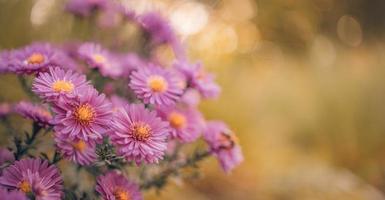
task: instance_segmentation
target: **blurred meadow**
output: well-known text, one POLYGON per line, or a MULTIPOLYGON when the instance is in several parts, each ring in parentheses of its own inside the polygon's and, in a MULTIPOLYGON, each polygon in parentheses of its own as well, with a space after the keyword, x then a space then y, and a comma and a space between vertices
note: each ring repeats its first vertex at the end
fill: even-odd
MULTIPOLYGON (((190 181, 175 180, 158 194, 150 192, 145 195, 146 199, 243 200, 253 199, 280 200, 303 199, 343 199, 385 199, 385 8, 385 1, 381 0, 181 0, 127 0, 122 2, 139 12, 155 9, 167 16, 188 48, 189 54, 194 60, 201 60, 208 69, 217 74, 217 79, 222 88, 222 94, 219 99, 203 103, 202 108, 208 119, 224 119, 238 135, 245 155, 245 162, 228 176, 221 173, 214 158, 200 164, 203 171, 199 179, 190 181)), ((121 27, 117 29, 100 29, 63 11, 64 0, 0 0, 0 49, 16 48, 34 41, 47 41, 61 44, 65 41, 84 41, 97 39, 108 42, 108 38, 118 37, 127 43, 126 49, 134 49, 141 43, 135 39, 135 27, 121 27)), ((0 99, 14 101, 24 98, 15 76, 8 75, 0 78, 0 99)), ((171 51, 166 47, 158 52, 158 56, 167 62, 171 51)), ((1 144, 8 143, 2 139, 1 144)))

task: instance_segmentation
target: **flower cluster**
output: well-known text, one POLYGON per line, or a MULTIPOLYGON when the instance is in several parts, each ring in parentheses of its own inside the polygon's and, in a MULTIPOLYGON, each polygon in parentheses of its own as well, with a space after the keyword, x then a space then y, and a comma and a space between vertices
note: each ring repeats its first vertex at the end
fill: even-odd
MULTIPOLYGON (((95 15, 102 17, 106 14, 120 15, 124 23, 134 23, 141 28, 148 41, 149 52, 161 45, 170 45, 175 52, 176 57, 170 66, 161 63, 149 53, 143 54, 134 51, 126 52, 119 48, 110 48, 94 41, 73 44, 68 48, 47 43, 34 43, 18 49, 4 51, 0 53, 0 73, 17 74, 31 101, 24 100, 14 104, 6 103, 0 104, 0 117, 6 119, 8 115, 14 113, 33 121, 33 129, 24 140, 15 136, 12 153, 6 149, 0 149, 0 195, 12 199, 60 199, 64 197, 63 177, 56 163, 63 159, 71 162, 96 176, 95 190, 102 199, 113 200, 142 200, 141 188, 161 187, 167 177, 176 173, 180 168, 189 166, 210 155, 217 157, 224 171, 229 172, 243 160, 242 152, 234 133, 221 121, 207 121, 198 109, 199 102, 204 99, 216 98, 221 93, 213 75, 205 71, 201 63, 193 64, 187 61, 180 41, 167 20, 159 14, 154 12, 139 14, 113 1, 101 0, 69 0, 66 9, 80 17, 95 15), (190 158, 178 157, 182 145, 195 142, 202 138, 208 144, 207 150, 190 158), (156 168, 160 162, 159 174, 144 178, 138 175, 132 180, 127 178, 123 169, 130 167, 146 166, 142 169, 156 168), (40 148, 33 145, 42 129, 53 137, 55 150, 38 153, 40 148), (164 166, 170 166, 163 171, 164 166)), ((7 123, 9 130, 14 132, 11 125, 7 123)))

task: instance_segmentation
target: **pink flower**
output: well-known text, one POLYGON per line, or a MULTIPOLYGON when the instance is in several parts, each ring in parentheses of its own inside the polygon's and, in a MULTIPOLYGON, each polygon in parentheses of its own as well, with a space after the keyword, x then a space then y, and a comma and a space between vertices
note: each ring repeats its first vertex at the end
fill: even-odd
POLYGON ((37 95, 44 100, 48 102, 53 102, 57 101, 59 97, 74 98, 75 96, 76 90, 80 90, 86 88, 84 87, 89 87, 89 83, 86 79, 85 75, 82 75, 77 73, 73 73, 71 70, 65 71, 59 68, 49 68, 49 72, 43 73, 39 73, 38 77, 35 78, 32 89, 37 95))
POLYGON ((30 102, 24 101, 23 101, 16 104, 13 109, 15 113, 19 114, 20 115, 25 118, 33 120, 36 123, 43 127, 49 126, 52 125, 52 116, 51 114, 46 107, 39 105, 34 104, 30 102))
POLYGON ((122 174, 117 174, 119 173, 115 171, 111 171, 104 175, 102 175, 97 178, 97 182, 96 191, 102 196, 103 200, 142 200, 143 198, 138 185, 126 179, 122 174))
POLYGON ((200 112, 194 108, 190 108, 181 106, 175 107, 161 107, 157 110, 162 119, 169 122, 171 129, 171 137, 179 139, 182 142, 192 142, 199 138, 202 132, 204 125, 204 120, 200 112))
POLYGON ((63 191, 62 193, 63 183, 62 178, 56 166, 50 165, 46 160, 27 158, 29 159, 23 159, 19 161, 15 161, 12 165, 6 168, 3 172, 3 174, 0 178, 0 185, 11 190, 18 190, 26 194, 31 194, 38 200, 57 200, 63 198, 63 191))
POLYGON ((237 166, 243 161, 243 155, 239 145, 238 144, 238 140, 232 131, 229 129, 225 123, 218 121, 207 122, 206 132, 205 130, 204 135, 205 140, 209 145, 212 152, 216 156, 220 163, 222 168, 225 172, 229 172, 237 166))
POLYGON ((171 71, 154 66, 149 66, 151 67, 146 67, 134 72, 130 75, 131 80, 129 84, 130 87, 135 93, 144 103, 149 104, 147 103, 158 105, 173 105, 180 97, 182 95, 183 89, 180 84, 180 79, 176 74, 171 71))
POLYGON ((124 109, 120 109, 115 115, 112 125, 110 136, 112 142, 117 148, 117 152, 129 161, 134 161, 139 165, 143 160, 147 163, 156 163, 162 158, 167 147, 167 139, 169 132, 168 123, 161 120, 156 114, 156 112, 147 110, 142 104, 132 104, 124 107, 124 109))
POLYGON ((77 138, 88 142, 90 140, 98 140, 102 139, 102 135, 106 133, 111 122, 112 112, 111 104, 107 100, 104 94, 99 95, 95 89, 91 87, 78 91, 77 97, 70 100, 64 99, 58 102, 53 108, 56 115, 54 117, 54 129, 57 133, 70 138, 73 139, 77 138))
POLYGON ((203 98, 215 98, 219 96, 221 90, 217 83, 216 83, 214 79, 215 79, 214 75, 205 71, 201 63, 193 64, 193 65, 186 62, 175 62, 174 67, 180 71, 185 77, 188 83, 188 85, 195 89, 199 91, 203 98))
POLYGON ((71 139, 67 137, 65 137, 59 134, 55 134, 55 138, 56 146, 59 151, 63 156, 66 159, 76 163, 80 165, 90 165, 96 161, 97 157, 95 150, 96 145, 95 142, 89 141, 87 142, 83 140, 77 138, 75 139, 71 139))

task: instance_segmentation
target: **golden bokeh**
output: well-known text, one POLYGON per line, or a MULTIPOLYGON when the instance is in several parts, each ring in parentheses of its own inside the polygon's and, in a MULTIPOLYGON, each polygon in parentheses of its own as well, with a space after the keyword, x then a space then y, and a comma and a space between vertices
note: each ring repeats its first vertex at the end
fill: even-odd
MULTIPOLYGON (((204 162, 200 166, 203 172, 198 179, 172 179, 171 184, 159 193, 152 191, 145 195, 146 199, 243 200, 253 199, 280 200, 300 199, 325 200, 385 199, 385 47, 384 38, 385 4, 380 0, 369 1, 361 0, 344 1, 336 0, 204 0, 200 1, 176 0, 125 0, 125 4, 140 12, 156 9, 169 17, 177 32, 188 48, 188 53, 192 60, 201 60, 209 71, 215 72, 218 82, 223 87, 220 99, 206 102, 201 106, 208 119, 224 119, 239 136, 246 161, 230 175, 223 174, 214 158, 204 162)), ((42 40, 61 43, 70 40, 85 40, 94 29, 85 23, 79 23, 71 16, 60 11, 65 3, 59 0, 36 0, 32 1, 10 0, 0 0, 0 49, 11 48, 42 40)), ((127 39, 136 34, 132 27, 124 27, 118 32, 106 32, 106 36, 97 38, 116 37, 122 38, 130 48, 140 45, 140 41, 131 41, 127 39)), ((0 82, 1 99, 14 101, 22 98, 20 91, 10 89, 3 83, 15 81, 14 77, 7 76, 0 82)), ((162 62, 167 63, 173 56, 169 47, 163 47, 156 52, 162 62)))

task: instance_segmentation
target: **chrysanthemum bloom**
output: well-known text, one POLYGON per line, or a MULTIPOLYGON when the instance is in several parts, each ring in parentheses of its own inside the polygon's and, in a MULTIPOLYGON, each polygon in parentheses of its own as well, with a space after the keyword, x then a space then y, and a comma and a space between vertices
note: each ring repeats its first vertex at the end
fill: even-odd
POLYGON ((86 16, 90 15, 92 11, 105 8, 105 7, 108 2, 107 0, 69 0, 69 1, 66 6, 66 8, 68 11, 80 16, 86 16))
POLYGON ((174 67, 180 71, 184 74, 187 80, 189 86, 198 90, 204 99, 205 98, 214 98, 218 97, 221 90, 219 86, 217 84, 214 79, 215 79, 214 75, 206 72, 201 64, 202 63, 192 64, 194 65, 184 62, 178 62, 174 64, 174 67))
POLYGON ((133 72, 130 77, 131 79, 129 85, 130 87, 135 93, 144 103, 148 104, 148 103, 156 105, 173 105, 179 99, 182 94, 183 90, 180 86, 180 79, 176 74, 171 71, 154 66, 146 67, 133 72))
POLYGON ((74 73, 70 70, 66 71, 57 67, 58 68, 50 68, 48 72, 44 73, 40 73, 35 79, 33 84, 32 89, 39 97, 48 102, 53 102, 57 101, 59 97, 74 98, 76 93, 75 90, 81 90, 82 88, 89 87, 89 83, 86 79, 85 75, 77 74, 79 73, 74 73))
POLYGON ((167 147, 167 139, 169 132, 168 123, 161 120, 156 114, 156 112, 147 110, 142 104, 132 104, 124 107, 124 109, 120 109, 115 115, 112 125, 112 130, 110 134, 111 141, 117 148, 118 154, 124 156, 129 161, 134 161, 139 165, 143 160, 147 163, 156 163, 162 158, 167 147))
POLYGON ((142 15, 138 17, 138 21, 141 26, 151 37, 153 42, 157 44, 166 43, 170 43, 175 42, 176 38, 175 34, 170 25, 159 13, 155 12, 150 12, 142 15))
POLYGON ((110 52, 106 49, 103 48, 100 44, 88 42, 89 43, 85 43, 78 48, 78 54, 79 58, 83 60, 92 68, 97 68, 103 76, 107 77, 116 78, 120 77, 122 74, 124 69, 122 61, 121 55, 110 52))
POLYGON ((200 112, 194 108, 190 108, 181 106, 174 107, 162 107, 158 108, 158 112, 162 119, 169 122, 171 129, 171 137, 179 140, 182 142, 192 142, 199 138, 203 130, 204 125, 204 121, 202 116, 200 112))
POLYGON ((96 153, 95 152, 95 146, 96 146, 95 142, 91 141, 86 142, 86 141, 79 139, 71 139, 62 135, 59 134, 55 134, 55 138, 56 146, 58 150, 63 156, 66 159, 76 163, 80 165, 90 165, 96 161, 97 157, 96 153))
POLYGON ((0 148, 0 175, 2 174, 2 170, 4 166, 5 165, 13 163, 15 159, 14 156, 8 149, 4 148, 0 148))
POLYGON ((97 178, 97 182, 96 191, 102 196, 103 200, 142 200, 143 198, 138 185, 132 182, 127 180, 122 174, 117 174, 119 173, 115 171, 111 171, 104 175, 102 175, 97 178))
POLYGON ((29 159, 23 159, 19 161, 15 161, 12 165, 3 170, 3 174, 0 178, 0 186, 13 190, 18 190, 26 194, 34 196, 38 200, 57 200, 63 198, 63 191, 62 193, 63 183, 62 178, 57 167, 53 165, 49 165, 48 161, 45 160, 28 158, 29 159))
POLYGON ((24 101, 23 101, 16 104, 13 109, 14 112, 24 117, 25 118, 33 120, 34 122, 39 124, 40 126, 45 127, 51 125, 52 125, 52 116, 48 109, 43 106, 39 105, 36 105, 30 102, 24 101))
POLYGON ((62 51, 53 47, 47 43, 35 43, 20 49, 12 51, 10 55, 10 60, 8 64, 9 68, 9 71, 18 73, 23 74, 30 74, 39 72, 43 71, 47 71, 50 66, 58 66, 66 68, 66 63, 62 62, 66 59, 64 57, 66 56, 62 51))
POLYGON ((108 64, 108 60, 110 56, 110 55, 109 51, 103 48, 100 44, 88 42, 81 45, 78 49, 78 54, 80 58, 87 62, 88 66, 89 64, 91 68, 98 68, 102 67, 107 64, 108 64))
POLYGON ((138 55, 134 53, 127 53, 123 55, 120 55, 120 60, 122 67, 123 70, 122 75, 123 77, 127 77, 128 78, 132 71, 137 69, 145 67, 147 65, 145 60, 144 60, 138 55))
POLYGON ((181 59, 185 59, 185 51, 182 45, 176 35, 170 24, 160 13, 156 12, 148 12, 136 18, 137 22, 150 37, 153 46, 154 45, 168 44, 173 48, 176 58, 181 59))
POLYGON ((0 188, 0 200, 27 200, 27 199, 26 195, 22 192, 18 191, 14 190, 16 191, 9 191, 4 188, 0 188))
POLYGON ((229 129, 225 123, 218 121, 212 121, 207 123, 206 131, 204 132, 204 136, 205 140, 209 145, 212 152, 216 156, 220 163, 222 168, 225 172, 229 172, 243 161, 243 155, 239 145, 236 137, 233 132, 229 129))
POLYGON ((112 110, 111 103, 107 100, 104 94, 99 95, 97 91, 90 86, 78 91, 76 97, 70 100, 62 99, 52 108, 56 115, 54 117, 54 130, 58 133, 73 139, 77 138, 85 141, 102 139, 102 135, 106 132, 110 124, 112 115, 111 116, 112 110))

